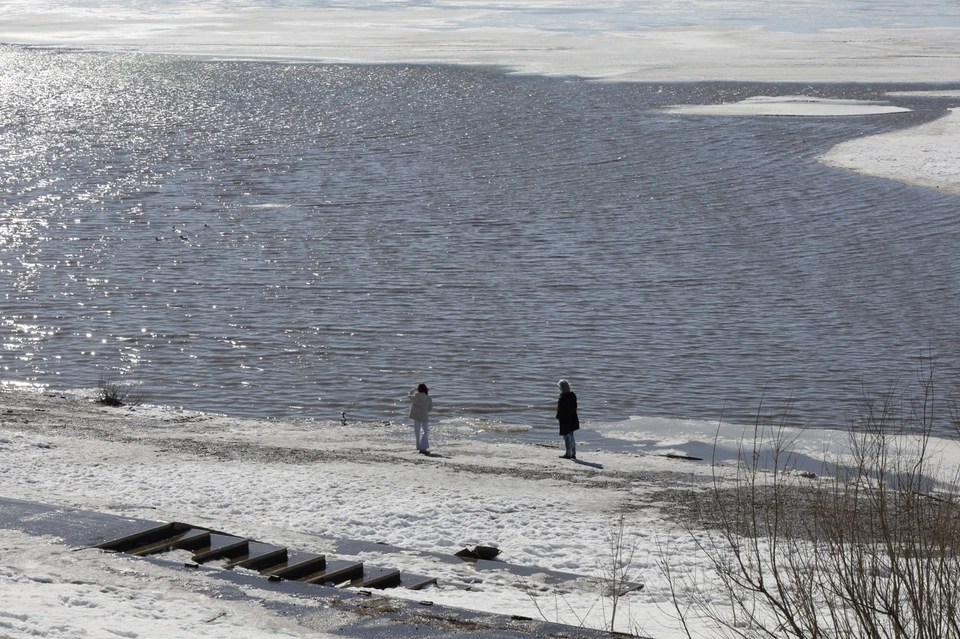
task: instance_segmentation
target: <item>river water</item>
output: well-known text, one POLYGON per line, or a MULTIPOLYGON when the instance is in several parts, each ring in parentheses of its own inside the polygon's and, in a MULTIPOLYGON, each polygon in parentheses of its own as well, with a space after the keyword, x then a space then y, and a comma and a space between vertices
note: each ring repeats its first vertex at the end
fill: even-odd
POLYGON ((94 388, 100 379, 138 384, 147 402, 248 416, 393 420, 405 417, 407 390, 421 380, 431 385, 438 416, 552 429, 557 378, 571 380, 586 420, 614 421, 637 415, 750 421, 760 401, 792 405, 796 421, 814 427, 841 426, 864 389, 882 390, 900 375, 911 379, 922 358, 936 353, 947 376, 960 351, 960 224, 958 198, 823 166, 815 158, 840 141, 926 123, 944 114, 945 101, 886 96, 892 85, 619 84, 509 75, 494 69, 418 66, 345 66, 63 52, 0 47, 0 181, 0 370, 5 381, 43 385, 60 392, 94 388), (808 96, 887 100, 912 112, 839 118, 690 116, 669 113, 662 107, 801 93, 808 96))

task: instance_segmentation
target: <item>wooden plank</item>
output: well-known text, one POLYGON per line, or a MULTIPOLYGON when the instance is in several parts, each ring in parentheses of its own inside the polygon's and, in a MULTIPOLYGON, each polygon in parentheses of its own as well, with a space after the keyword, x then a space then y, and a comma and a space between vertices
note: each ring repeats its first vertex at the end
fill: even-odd
POLYGON ((173 547, 177 549, 190 550, 196 554, 199 552, 205 552, 209 550, 211 545, 211 535, 209 531, 204 530, 201 534, 186 536, 174 543, 173 547))
POLYGON ((187 531, 173 537, 139 547, 128 550, 127 553, 137 556, 145 556, 165 552, 176 549, 196 550, 201 548, 205 549, 209 548, 210 533, 208 531, 198 534, 196 530, 191 528, 187 531))
POLYGON ((619 593, 619 596, 624 596, 629 593, 635 591, 641 591, 644 587, 644 583, 633 583, 631 584, 626 584, 625 588, 619 593))
POLYGON ((427 586, 439 583, 436 577, 416 577, 407 585, 405 585, 405 588, 411 590, 419 590, 427 586))
POLYGON ((231 559, 246 558, 249 554, 249 540, 244 539, 234 543, 194 555, 192 559, 196 563, 201 564, 213 560, 223 558, 231 559))
POLYGON ((265 571, 264 574, 273 577, 292 580, 303 580, 304 577, 314 576, 325 571, 326 567, 326 560, 325 556, 319 555, 286 567, 265 571))
POLYGON ((689 461, 702 461, 703 459, 699 457, 685 455, 681 454, 671 453, 667 453, 662 455, 663 456, 672 459, 682 460, 689 461))
POLYGON ((330 570, 309 578, 298 580, 308 583, 320 584, 329 582, 335 584, 362 578, 363 576, 363 563, 353 563, 338 569, 330 570))
POLYGON ((168 551, 172 549, 174 544, 187 534, 190 531, 186 531, 167 538, 130 549, 124 552, 137 556, 145 556, 168 551))
POLYGON ((288 553, 286 548, 280 548, 273 551, 245 559, 229 563, 226 567, 229 568, 238 567, 245 568, 262 572, 281 565, 285 565, 288 557, 288 553))
POLYGON ((365 578, 358 585, 361 587, 380 589, 399 587, 401 584, 401 575, 399 570, 386 570, 381 574, 365 578))
POLYGON ((180 522, 170 522, 130 535, 96 545, 95 548, 120 552, 129 552, 134 549, 161 542, 168 539, 179 538, 193 527, 180 522))

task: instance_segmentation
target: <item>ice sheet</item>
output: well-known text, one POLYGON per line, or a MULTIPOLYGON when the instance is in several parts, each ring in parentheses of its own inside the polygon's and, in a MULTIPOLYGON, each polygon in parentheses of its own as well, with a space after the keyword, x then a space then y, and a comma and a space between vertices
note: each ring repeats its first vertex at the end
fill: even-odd
MULTIPOLYGON (((808 2, 771 9, 768 3, 665 3, 654 12, 646 5, 598 0, 589 4, 519 0, 507 3, 469 2, 408 3, 383 1, 331 3, 313 1, 100 3, 1 0, 0 43, 247 58, 358 63, 406 63, 496 65, 521 73, 582 77, 614 81, 901 82, 960 83, 960 10, 952 3, 920 2, 911 7, 893 3, 808 2)), ((916 133, 892 134, 876 141, 860 140, 824 157, 829 164, 957 195, 957 127, 949 121, 916 133)), ((773 98, 776 102, 726 105, 727 113, 826 116, 885 112, 881 108, 773 98)))
POLYGON ((912 129, 852 140, 836 146, 821 158, 825 164, 918 186, 927 187, 946 193, 960 196, 960 111, 954 107, 946 117, 912 129))

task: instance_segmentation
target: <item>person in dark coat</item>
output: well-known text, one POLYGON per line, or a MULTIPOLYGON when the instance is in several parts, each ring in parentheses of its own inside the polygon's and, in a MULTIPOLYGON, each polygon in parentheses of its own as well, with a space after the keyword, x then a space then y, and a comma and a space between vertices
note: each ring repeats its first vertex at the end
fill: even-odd
POLYGON ((577 400, 576 396, 567 380, 561 379, 558 383, 561 393, 558 400, 556 416, 559 422, 559 433, 564 438, 565 448, 565 454, 560 458, 569 459, 576 459, 576 448, 574 432, 579 429, 579 423, 577 411, 577 400))

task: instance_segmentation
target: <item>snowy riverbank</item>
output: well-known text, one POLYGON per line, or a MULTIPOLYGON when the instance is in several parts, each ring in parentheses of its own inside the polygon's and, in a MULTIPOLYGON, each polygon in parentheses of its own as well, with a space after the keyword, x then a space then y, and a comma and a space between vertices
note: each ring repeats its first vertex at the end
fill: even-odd
MULTIPOLYGON (((433 458, 416 454, 406 425, 255 421, 159 409, 109 409, 87 402, 6 391, 0 395, 0 496, 157 521, 185 521, 265 541, 321 552, 330 537, 389 543, 412 551, 402 560, 403 570, 438 577, 440 584, 429 592, 392 592, 392 596, 406 596, 474 610, 506 613, 601 628, 605 625, 596 577, 610 527, 622 505, 629 509, 643 540, 636 576, 651 586, 627 598, 634 628, 662 637, 672 636, 662 587, 656 585, 657 546, 668 542, 677 554, 687 550, 675 518, 683 503, 709 475, 709 466, 680 461, 660 455, 625 455, 593 451, 587 442, 581 443, 582 464, 559 459, 555 448, 542 445, 476 440, 436 425, 433 458), (415 551, 450 553, 477 544, 499 546, 504 562, 584 575, 583 581, 565 584, 561 590, 507 573, 484 576, 480 584, 470 564, 449 564, 415 551)), ((162 604, 167 622, 196 615, 181 615, 180 607, 211 606, 209 617, 217 613, 219 602, 202 601, 202 581, 185 585, 173 575, 129 580, 129 571, 147 570, 121 557, 63 553, 44 539, 33 539, 18 531, 4 530, 0 582, 10 627, 35 636, 75 636, 56 629, 66 625, 72 631, 132 627, 145 608, 162 604), (63 598, 88 601, 86 605, 65 613, 63 598), (116 605, 117 592, 125 592, 130 605, 116 605)), ((254 623, 261 636, 299 636, 294 620, 263 619, 254 611, 232 610, 222 623, 254 623)), ((363 557, 386 567, 397 563, 396 557, 363 557)))
MULTIPOLYGON (((322 554, 334 538, 387 543, 407 550, 403 552, 365 552, 362 561, 438 578, 440 584, 423 591, 389 590, 387 595, 471 610, 500 613, 594 628, 606 628, 610 602, 602 596, 602 572, 620 512, 626 512, 634 555, 631 576, 646 586, 622 599, 617 629, 664 639, 682 636, 669 603, 661 563, 692 574, 703 569, 687 531, 692 503, 710 483, 715 470, 709 462, 678 459, 663 450, 682 450, 691 437, 665 434, 660 453, 620 453, 598 450, 600 441, 580 443, 580 464, 557 458, 560 449, 544 444, 476 439, 441 423, 435 427, 434 458, 415 454, 410 429, 405 424, 255 421, 156 408, 105 408, 89 402, 7 390, 0 394, 0 497, 155 521, 181 521, 322 554), (479 573, 468 563, 453 563, 437 558, 477 544, 498 546, 504 564, 582 575, 559 584, 533 576, 520 578, 508 570, 479 573)), ((0 587, 4 600, 0 629, 15 636, 68 637, 97 634, 108 628, 125 636, 162 636, 189 627, 192 637, 225 637, 243 627, 243 637, 316 636, 316 628, 255 603, 276 600, 250 587, 247 600, 236 604, 211 596, 210 581, 121 555, 69 552, 54 539, 32 537, 12 528, 0 531, 0 587), (145 615, 158 630, 139 634, 145 615)), ((836 434, 821 434, 805 450, 831 456, 825 442, 836 434)), ((729 461, 716 468, 722 475, 735 467, 729 461)), ((955 460, 956 445, 939 443, 955 460)))

